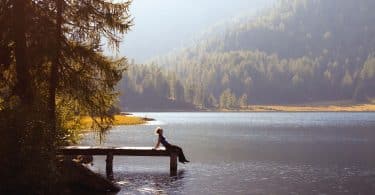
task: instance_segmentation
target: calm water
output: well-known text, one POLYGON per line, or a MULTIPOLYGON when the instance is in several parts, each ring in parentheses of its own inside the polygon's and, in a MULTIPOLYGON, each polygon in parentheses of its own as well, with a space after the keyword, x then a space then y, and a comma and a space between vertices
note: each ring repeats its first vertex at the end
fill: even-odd
MULTIPOLYGON (((191 163, 185 165, 179 164, 179 176, 173 178, 169 177, 169 158, 163 157, 115 157, 114 164, 115 179, 122 188, 121 194, 375 194, 375 113, 136 113, 136 115, 154 118, 158 120, 147 125, 116 127, 107 134, 104 145, 117 146, 153 146, 156 140, 154 133, 155 127, 160 126, 165 129, 165 135, 169 141, 182 147, 191 163)), ((93 169, 98 172, 105 174, 105 157, 96 157, 93 169)), ((83 141, 83 145, 97 145, 94 134, 88 134, 83 141)))

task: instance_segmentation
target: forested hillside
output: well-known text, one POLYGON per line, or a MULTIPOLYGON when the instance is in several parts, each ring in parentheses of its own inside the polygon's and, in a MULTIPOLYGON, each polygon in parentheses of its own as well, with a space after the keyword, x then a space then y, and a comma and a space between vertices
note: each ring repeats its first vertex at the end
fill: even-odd
POLYGON ((366 101, 375 96, 375 27, 373 23, 375 19, 375 1, 369 0, 280 0, 274 7, 256 18, 242 19, 235 22, 224 33, 214 34, 208 38, 204 38, 194 46, 159 58, 154 64, 146 66, 149 71, 133 69, 128 74, 133 75, 137 73, 138 77, 130 77, 124 81, 122 89, 131 93, 162 97, 166 99, 192 103, 201 108, 235 108, 244 107, 249 104, 275 104, 306 103, 333 100, 346 100, 351 99, 359 102, 366 101), (157 78, 151 88, 146 89, 144 83, 150 82, 150 78, 157 78), (138 90, 137 86, 142 86, 144 90, 138 90))
POLYGON ((136 65, 131 63, 122 80, 119 86, 121 92, 120 97, 120 106, 123 110, 142 111, 167 110, 195 110, 195 105, 186 101, 184 97, 184 87, 181 82, 176 77, 176 75, 173 71, 168 73, 163 69, 155 65, 136 65))

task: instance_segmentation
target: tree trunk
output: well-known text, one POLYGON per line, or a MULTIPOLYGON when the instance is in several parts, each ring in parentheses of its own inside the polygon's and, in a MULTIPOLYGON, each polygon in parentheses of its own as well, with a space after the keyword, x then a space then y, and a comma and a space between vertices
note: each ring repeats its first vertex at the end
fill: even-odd
POLYGON ((14 92, 20 99, 22 108, 23 106, 27 107, 31 105, 33 101, 33 97, 31 83, 30 68, 27 62, 26 47, 26 38, 25 15, 26 11, 25 9, 28 2, 27 0, 14 0, 13 12, 13 16, 14 20, 13 23, 15 46, 16 72, 16 77, 17 79, 14 92))
MULTIPOLYGON (((29 122, 29 112, 30 114, 33 103, 33 95, 30 69, 27 58, 26 31, 26 13, 26 7, 29 2, 28 0, 14 0, 13 3, 12 13, 13 17, 12 25, 13 37, 15 45, 15 60, 16 82, 12 93, 17 96, 20 101, 16 108, 18 113, 23 113, 18 116, 18 119, 11 123, 16 125, 14 129, 10 128, 10 131, 6 133, 9 137, 4 139, 8 139, 9 148, 8 155, 3 157, 9 162, 14 162, 7 165, 6 169, 14 170, 8 174, 16 181, 21 181, 22 174, 20 174, 24 168, 25 163, 22 157, 22 151, 26 129, 29 122)), ((11 181, 10 190, 14 187, 11 181)))
POLYGON ((56 35, 55 50, 55 54, 54 58, 52 62, 50 77, 49 101, 49 112, 51 127, 51 132, 53 139, 54 140, 56 136, 56 93, 58 85, 59 77, 58 73, 59 67, 59 61, 61 48, 62 24, 62 6, 63 0, 56 0, 57 11, 56 20, 56 32, 55 37, 56 35))

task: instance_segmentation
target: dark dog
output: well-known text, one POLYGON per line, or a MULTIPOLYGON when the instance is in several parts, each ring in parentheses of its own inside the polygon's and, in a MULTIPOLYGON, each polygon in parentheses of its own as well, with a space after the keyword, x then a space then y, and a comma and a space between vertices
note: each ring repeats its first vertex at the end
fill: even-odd
POLYGON ((91 155, 78 155, 72 160, 78 163, 85 164, 85 165, 90 164, 92 167, 93 163, 93 156, 91 155))

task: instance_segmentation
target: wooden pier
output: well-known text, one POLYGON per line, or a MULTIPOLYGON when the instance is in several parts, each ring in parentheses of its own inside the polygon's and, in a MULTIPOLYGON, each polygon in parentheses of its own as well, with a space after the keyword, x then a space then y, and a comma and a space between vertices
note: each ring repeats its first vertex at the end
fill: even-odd
POLYGON ((113 160, 114 156, 165 156, 170 157, 170 176, 177 176, 177 153, 171 153, 165 150, 165 148, 161 148, 156 150, 151 147, 119 147, 97 146, 67 146, 60 148, 58 153, 64 155, 101 155, 106 156, 106 175, 108 179, 113 180, 113 160))

